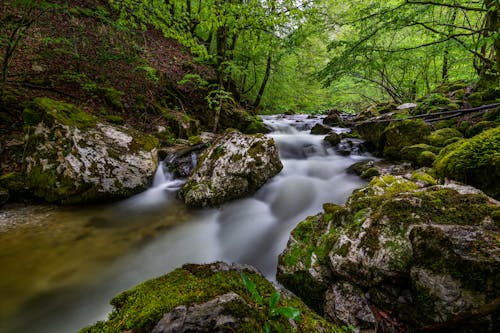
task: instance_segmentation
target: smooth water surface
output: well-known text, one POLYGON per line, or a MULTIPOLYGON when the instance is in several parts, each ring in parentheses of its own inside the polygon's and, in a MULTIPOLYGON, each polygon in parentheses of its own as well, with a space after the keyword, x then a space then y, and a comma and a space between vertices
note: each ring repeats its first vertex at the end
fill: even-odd
POLYGON ((285 247, 291 230, 305 217, 321 212, 323 202, 342 204, 350 193, 364 184, 361 179, 346 172, 347 167, 367 156, 341 156, 323 142, 324 136, 309 135, 309 129, 321 119, 299 116, 264 116, 265 121, 274 131, 270 134, 278 144, 284 168, 252 197, 227 204, 217 209, 189 210, 175 198, 183 180, 174 179, 160 167, 150 189, 134 197, 112 205, 74 208, 59 208, 50 206, 8 207, 0 211, 0 314, 0 332, 11 333, 34 331, 43 333, 76 332, 81 328, 105 317, 110 310, 109 301, 114 295, 142 281, 168 272, 187 263, 206 263, 220 260, 254 265, 270 279, 274 279, 278 255, 285 247))

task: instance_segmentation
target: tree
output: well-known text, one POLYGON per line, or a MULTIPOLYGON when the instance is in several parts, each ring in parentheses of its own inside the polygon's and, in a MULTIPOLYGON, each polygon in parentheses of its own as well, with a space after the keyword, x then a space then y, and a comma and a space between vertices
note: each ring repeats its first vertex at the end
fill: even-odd
POLYGON ((434 86, 450 78, 469 78, 474 75, 473 69, 482 81, 494 79, 498 81, 500 69, 498 61, 500 32, 498 23, 499 19, 499 10, 498 1, 489 0, 478 2, 451 0, 428 1, 408 0, 383 1, 374 0, 367 2, 355 1, 343 6, 344 10, 340 13, 336 3, 330 3, 329 20, 333 35, 330 45, 333 56, 320 74, 327 85, 341 77, 348 76, 376 85, 396 102, 400 102, 414 98, 415 94, 427 93, 434 86), (441 67, 441 77, 436 75, 441 67))

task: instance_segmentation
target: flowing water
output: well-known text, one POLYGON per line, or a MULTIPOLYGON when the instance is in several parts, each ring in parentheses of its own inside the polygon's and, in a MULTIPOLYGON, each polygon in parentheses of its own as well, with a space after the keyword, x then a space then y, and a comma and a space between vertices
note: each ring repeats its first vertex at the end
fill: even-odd
POLYGON ((220 260, 254 265, 271 280, 275 277, 278 255, 285 247, 291 230, 305 217, 319 213, 325 201, 342 204, 353 190, 363 185, 363 180, 346 172, 347 167, 367 156, 342 156, 323 143, 324 136, 309 135, 309 129, 320 120, 297 115, 288 117, 276 116, 265 117, 265 121, 274 131, 270 134, 277 142, 284 168, 252 197, 226 204, 217 209, 189 210, 176 199, 176 193, 182 184, 182 180, 174 179, 160 167, 150 189, 129 199, 110 205, 73 208, 61 208, 50 206, 8 207, 0 211, 0 332, 11 333, 35 331, 40 333, 77 332, 79 328, 105 318, 110 309, 108 302, 114 295, 142 281, 168 272, 186 263, 205 263, 220 260))

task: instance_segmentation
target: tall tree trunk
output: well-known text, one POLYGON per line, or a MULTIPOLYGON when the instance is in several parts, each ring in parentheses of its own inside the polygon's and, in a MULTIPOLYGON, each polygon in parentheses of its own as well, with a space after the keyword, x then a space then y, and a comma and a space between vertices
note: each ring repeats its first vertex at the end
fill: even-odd
POLYGON ((263 94, 264 94, 268 81, 270 77, 272 62, 272 58, 271 51, 270 51, 267 58, 265 74, 254 103, 254 108, 258 108, 261 102, 263 94))

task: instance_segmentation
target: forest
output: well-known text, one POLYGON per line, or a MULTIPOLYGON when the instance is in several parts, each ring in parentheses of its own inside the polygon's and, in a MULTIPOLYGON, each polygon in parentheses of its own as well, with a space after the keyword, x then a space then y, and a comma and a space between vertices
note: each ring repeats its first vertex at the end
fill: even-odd
POLYGON ((15 333, 36 330, 43 333, 165 332, 366 332, 381 333, 424 332, 500 332, 500 0, 91 0, 0 0, 0 269, 0 332, 15 333))

